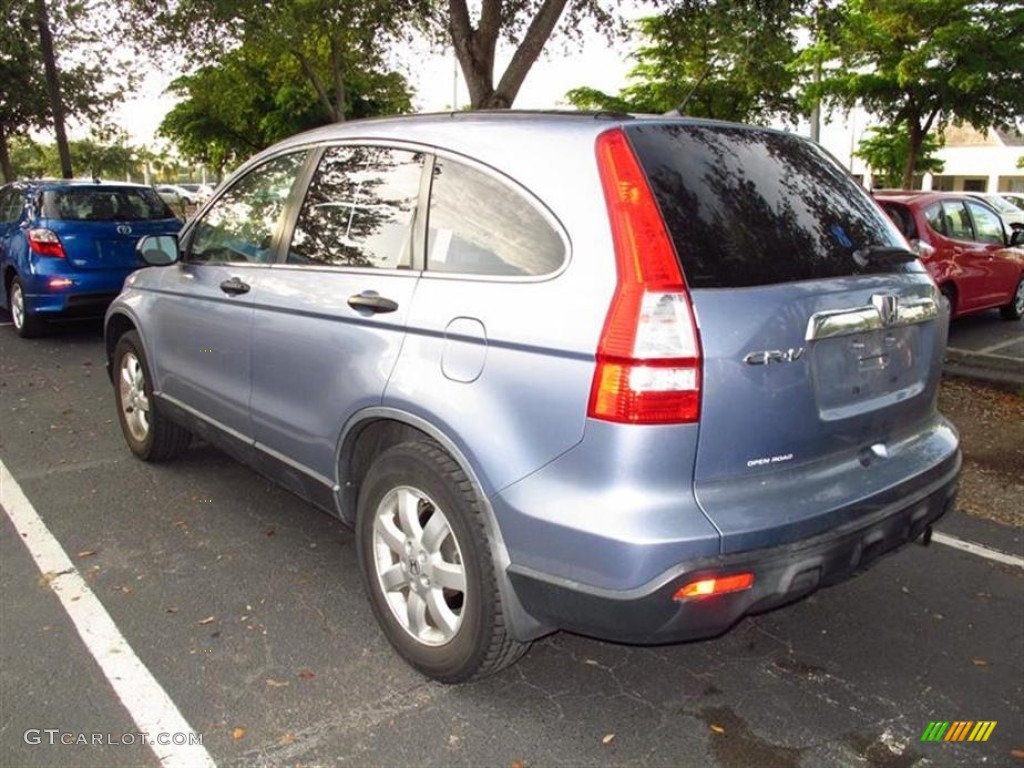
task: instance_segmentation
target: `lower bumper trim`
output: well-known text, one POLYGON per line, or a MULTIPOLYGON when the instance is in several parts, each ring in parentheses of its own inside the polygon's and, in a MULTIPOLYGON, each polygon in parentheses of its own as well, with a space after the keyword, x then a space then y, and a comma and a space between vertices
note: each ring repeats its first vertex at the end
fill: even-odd
POLYGON ((763 612, 800 599, 824 586, 841 582, 872 565, 879 557, 921 537, 954 505, 958 487, 959 455, 954 470, 946 481, 923 497, 852 528, 848 527, 804 541, 776 547, 709 558, 676 571, 668 580, 659 580, 650 588, 621 593, 601 592, 545 579, 543 575, 512 565, 507 573, 525 610, 543 622, 559 628, 602 639, 635 644, 659 644, 713 637, 724 633, 745 615, 763 612), (754 572, 754 586, 749 590, 703 598, 673 600, 677 589, 691 581, 742 572, 754 572))

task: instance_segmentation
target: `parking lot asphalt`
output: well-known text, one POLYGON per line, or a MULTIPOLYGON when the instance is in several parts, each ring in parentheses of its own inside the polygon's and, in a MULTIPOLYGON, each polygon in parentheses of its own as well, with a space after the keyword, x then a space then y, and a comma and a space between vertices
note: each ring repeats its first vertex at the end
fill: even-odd
MULTIPOLYGON (((965 766, 1022 764, 1014 752, 1024 747, 1024 569, 939 544, 907 547, 859 577, 781 610, 744 620, 721 639, 655 648, 627 647, 562 633, 540 640, 517 666, 484 681, 452 688, 423 679, 397 658, 376 626, 360 585, 353 538, 348 529, 211 448, 198 443, 173 464, 148 465, 133 459, 122 442, 103 365, 101 328, 87 323, 32 342, 18 339, 10 327, 0 327, 0 458, 132 648, 221 766, 278 765, 659 766, 965 766), (921 742, 927 724, 937 720, 997 721, 985 743, 921 742)), ((50 728, 70 733, 122 734, 136 730, 131 713, 107 681, 53 591, 4 515, 0 533, 0 766, 157 765, 152 752, 138 745, 67 746, 26 743, 25 730, 50 728)), ((947 534, 1022 556, 1021 531, 953 513, 939 527, 947 534)))
POLYGON ((951 323, 944 369, 949 373, 1024 388, 1024 320, 1010 321, 1002 320, 998 311, 992 310, 962 317, 951 323))

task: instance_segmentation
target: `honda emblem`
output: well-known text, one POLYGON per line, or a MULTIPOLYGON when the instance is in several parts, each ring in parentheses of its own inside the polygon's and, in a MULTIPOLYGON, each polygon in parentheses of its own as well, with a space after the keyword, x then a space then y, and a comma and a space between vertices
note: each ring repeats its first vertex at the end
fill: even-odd
POLYGON ((893 294, 877 294, 872 296, 871 303, 879 313, 883 326, 888 327, 895 325, 899 321, 900 307, 899 297, 893 294))

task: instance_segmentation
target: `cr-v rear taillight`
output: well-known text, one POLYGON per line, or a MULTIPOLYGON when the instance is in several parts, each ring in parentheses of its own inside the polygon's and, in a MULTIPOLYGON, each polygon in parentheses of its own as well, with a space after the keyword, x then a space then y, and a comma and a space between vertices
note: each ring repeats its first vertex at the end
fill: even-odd
POLYGON ((62 243, 58 235, 50 229, 40 228, 33 228, 28 230, 27 235, 28 243, 31 251, 39 255, 60 258, 66 258, 66 254, 62 243))
POLYGON ((599 342, 587 416, 612 422, 653 424, 697 422, 700 408, 701 358, 699 338, 691 303, 678 261, 650 187, 622 128, 601 133, 596 142, 597 161, 611 226, 618 276, 617 285, 599 342))

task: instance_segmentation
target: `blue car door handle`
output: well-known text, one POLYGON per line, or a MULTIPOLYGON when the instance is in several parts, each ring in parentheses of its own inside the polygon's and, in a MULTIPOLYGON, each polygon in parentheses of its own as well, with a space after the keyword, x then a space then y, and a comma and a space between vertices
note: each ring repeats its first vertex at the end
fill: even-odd
POLYGON ((241 295, 249 292, 250 286, 237 277, 233 277, 224 281, 220 285, 221 290, 228 295, 241 295))

